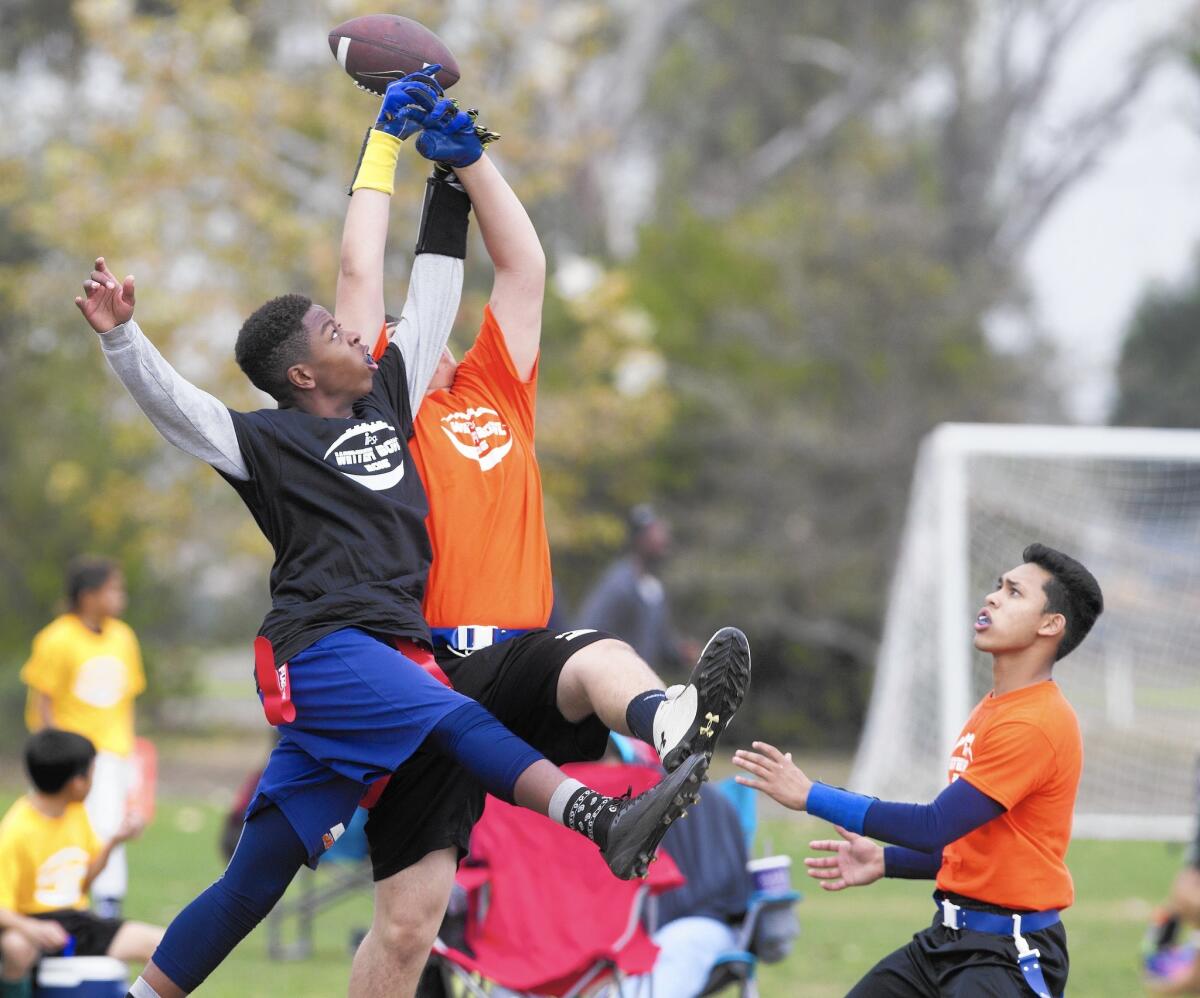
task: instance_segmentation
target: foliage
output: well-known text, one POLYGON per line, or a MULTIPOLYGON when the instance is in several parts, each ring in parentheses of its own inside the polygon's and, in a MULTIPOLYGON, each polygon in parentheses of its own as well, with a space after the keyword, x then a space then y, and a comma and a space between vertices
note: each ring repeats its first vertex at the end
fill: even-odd
MULTIPOLYGON (((546 308, 538 437, 557 572, 571 600, 622 545, 622 508, 651 497, 676 521, 680 552, 669 573, 686 629, 698 636, 719 623, 739 622, 760 650, 761 722, 847 742, 854 735, 916 443, 938 420, 1057 416, 1056 400, 1026 356, 998 355, 983 332, 992 309, 1021 306, 1015 259, 1055 200, 1090 166, 1153 65, 1152 55, 1114 71, 1084 116, 1048 139, 1033 126, 1057 64, 1097 0, 1058 5, 1032 0, 907 0, 886 4, 763 4, 753 18, 720 1, 453 0, 411 3, 404 11, 439 31, 466 70, 455 92, 506 137, 495 152, 542 231, 555 277, 546 308)), ((121 556, 132 578, 132 621, 172 673, 177 646, 246 639, 264 609, 267 550, 234 496, 211 472, 165 448, 113 382, 69 301, 96 252, 139 279, 139 322, 183 374, 238 408, 263 403, 234 369, 230 347, 241 317, 268 295, 293 288, 331 299, 346 180, 375 105, 343 80, 324 43, 329 26, 374 8, 365 1, 79 0, 67 7, 24 0, 4 6, 0 80, 31 98, 0 105, 0 407, 0 574, 9 595, 0 609, 0 675, 12 677, 33 631, 51 615, 64 559, 84 547, 121 556)), ((396 233, 412 232, 424 164, 406 154, 398 181, 396 233)), ((471 335, 491 279, 486 262, 470 260, 461 334, 471 335)), ((400 252, 388 261, 398 298, 406 267, 400 252)))
POLYGON ((1199 425, 1194 392, 1200 376, 1200 279, 1200 258, 1195 270, 1186 282, 1177 287, 1161 287, 1150 289, 1137 307, 1123 343, 1117 373, 1118 395, 1111 422, 1122 425, 1193 428, 1199 425))

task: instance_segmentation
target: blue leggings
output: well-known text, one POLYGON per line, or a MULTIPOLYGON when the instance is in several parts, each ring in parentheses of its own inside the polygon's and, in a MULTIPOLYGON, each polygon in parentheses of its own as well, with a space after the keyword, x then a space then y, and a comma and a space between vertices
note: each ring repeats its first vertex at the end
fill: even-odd
MULTIPOLYGON (((246 935, 250 933, 277 903, 308 856, 306 848, 280 810, 273 805, 260 810, 245 822, 239 842, 224 874, 193 901, 171 923, 152 960, 171 981, 186 992, 194 991, 246 935)), ((496 796, 511 802, 516 780, 524 770, 544 757, 511 732, 475 701, 467 702, 441 720, 428 738, 443 753, 457 760, 496 796)))

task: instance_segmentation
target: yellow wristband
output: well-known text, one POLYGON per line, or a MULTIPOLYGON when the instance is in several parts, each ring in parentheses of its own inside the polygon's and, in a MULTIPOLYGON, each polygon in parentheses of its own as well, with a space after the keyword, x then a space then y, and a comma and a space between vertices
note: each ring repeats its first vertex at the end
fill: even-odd
POLYGON ((359 161, 351 188, 351 193, 362 188, 377 190, 391 196, 394 190, 394 173, 402 142, 396 137, 373 128, 369 131, 361 152, 359 161))

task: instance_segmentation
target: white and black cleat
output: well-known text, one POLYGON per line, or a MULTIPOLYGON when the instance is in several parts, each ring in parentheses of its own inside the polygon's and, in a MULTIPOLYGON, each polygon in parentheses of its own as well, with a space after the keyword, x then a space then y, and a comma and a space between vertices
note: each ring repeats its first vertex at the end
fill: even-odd
POLYGON ((721 734, 742 703, 749 682, 751 666, 748 642, 743 632, 736 627, 724 627, 712 636, 700 656, 687 685, 668 688, 666 701, 656 711, 653 724, 654 743, 664 767, 670 773, 693 753, 699 752, 710 758, 721 734))
POLYGON ((626 880, 645 876, 659 844, 672 823, 686 813, 686 808, 698 800, 699 790, 706 777, 708 758, 701 753, 695 753, 657 784, 636 797, 618 803, 619 810, 610 827, 602 855, 613 874, 618 878, 626 880))

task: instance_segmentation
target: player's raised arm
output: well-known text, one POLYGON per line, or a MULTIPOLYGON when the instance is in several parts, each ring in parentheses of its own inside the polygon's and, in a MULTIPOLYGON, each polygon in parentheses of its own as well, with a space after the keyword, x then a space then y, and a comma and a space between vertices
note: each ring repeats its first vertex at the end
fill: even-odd
POLYGON ((119 282, 109 269, 103 257, 98 257, 89 278, 83 284, 84 295, 75 299, 76 306, 98 336, 106 358, 135 401, 166 440, 231 477, 242 480, 250 478, 228 409, 217 399, 186 381, 171 367, 140 330, 133 318, 135 302, 135 281, 131 275, 119 282))
MULTIPOLYGON (((368 132, 355 175, 343 235, 335 311, 340 323, 373 339, 382 328, 385 312, 384 285, 384 258, 394 171, 402 141, 425 125, 427 115, 443 92, 433 76, 440 67, 434 65, 389 84, 374 127, 368 132)), ((393 340, 404 356, 410 407, 415 414, 433 376, 451 330, 460 303, 470 202, 466 195, 435 174, 427 183, 409 288, 400 321, 392 328, 393 340)), ((383 338, 374 347, 377 358, 388 344, 383 338)))
POLYGON ((506 345, 520 378, 529 379, 539 351, 546 268, 545 256, 535 229, 523 205, 488 156, 471 139, 475 137, 474 121, 468 115, 442 102, 429 115, 430 123, 416 145, 421 154, 451 164, 472 202, 485 246, 496 272, 489 305, 505 337, 506 345), (455 159, 441 154, 436 145, 460 138, 465 150, 455 159), (436 133, 432 123, 437 120, 444 123, 436 133))
POLYGON ((426 114, 443 93, 433 76, 439 67, 433 66, 429 75, 413 74, 389 84, 374 124, 367 132, 356 167, 343 231, 334 315, 344 326, 372 337, 382 326, 385 312, 384 289, 384 261, 395 170, 402 142, 420 128, 426 114))

